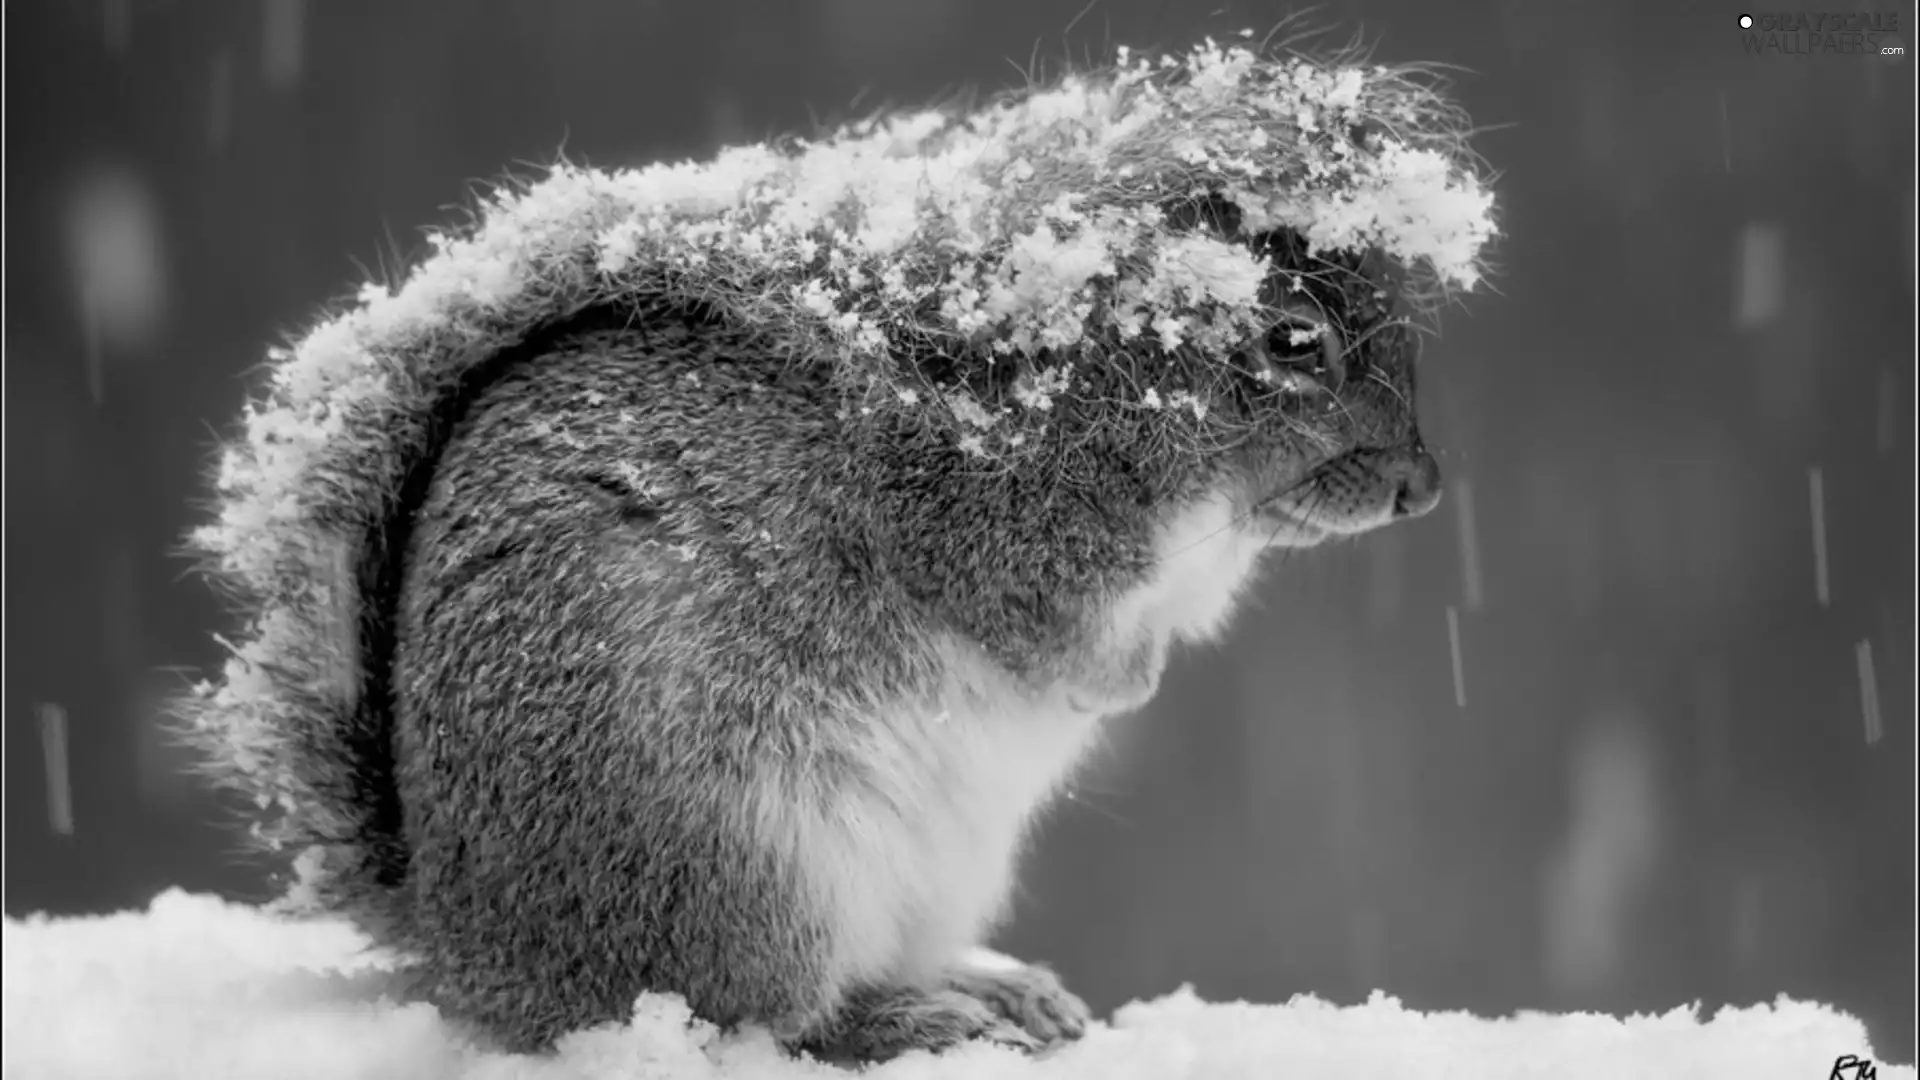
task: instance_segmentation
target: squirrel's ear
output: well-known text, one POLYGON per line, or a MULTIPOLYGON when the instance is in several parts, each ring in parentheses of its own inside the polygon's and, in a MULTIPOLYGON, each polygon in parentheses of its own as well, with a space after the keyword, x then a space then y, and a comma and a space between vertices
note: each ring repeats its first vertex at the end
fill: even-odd
POLYGON ((1249 237, 1249 245, 1255 253, 1269 256, 1275 267, 1297 267, 1307 264, 1307 246, 1303 238, 1289 227, 1283 227, 1262 231, 1249 237))
POLYGON ((1349 125, 1347 133, 1350 142, 1364 151, 1378 153, 1388 132, 1385 125, 1373 117, 1366 117, 1349 125))

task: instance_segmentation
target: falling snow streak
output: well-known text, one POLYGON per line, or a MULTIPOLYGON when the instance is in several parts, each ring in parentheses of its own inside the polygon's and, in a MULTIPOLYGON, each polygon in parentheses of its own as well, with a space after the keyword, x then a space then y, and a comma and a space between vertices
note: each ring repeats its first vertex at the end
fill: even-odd
POLYGON ((1879 628, 1880 655, 1896 665, 1894 673, 1898 674, 1899 657, 1914 655, 1911 635, 1903 636, 1898 630, 1892 605, 1888 600, 1883 598, 1876 604, 1879 628), (1905 649, 1901 647, 1903 640, 1909 643, 1905 649))
POLYGON ((104 361, 96 293, 86 288, 81 298, 82 358, 90 399, 96 407, 104 403, 104 361))
POLYGON ((104 396, 104 359, 136 354, 150 343, 164 317, 167 288, 159 206, 143 177, 124 166, 103 166, 79 177, 70 190, 65 226, 75 310, 86 338, 89 387, 96 402, 104 396))
POLYGON ((1865 729, 1865 740, 1868 746, 1876 745, 1883 736, 1884 732, 1870 639, 1863 639, 1855 644, 1856 661, 1865 729))
MULTIPOLYGON (((1359 723, 1346 722, 1332 724, 1325 736, 1325 754, 1320 764, 1324 773, 1331 781, 1331 791, 1323 810, 1322 827, 1336 850, 1356 850, 1364 845, 1367 833, 1367 800, 1370 794, 1362 763, 1359 723)), ((1361 713, 1355 699, 1356 684, 1350 668, 1343 677, 1334 679, 1326 689, 1325 715, 1344 718, 1354 717, 1361 713)))
POLYGON ((1883 457, 1892 454, 1898 415, 1897 382, 1895 372, 1891 367, 1883 365, 1878 371, 1876 400, 1877 406, 1875 432, 1877 453, 1883 457))
POLYGON ((1561 525, 1560 543, 1567 570, 1568 587, 1576 611, 1584 616, 1597 610, 1602 590, 1601 562, 1598 537, 1598 516, 1590 506, 1561 504, 1556 505, 1555 518, 1561 525))
POLYGON ((1376 629, 1390 626, 1399 621, 1406 585, 1407 546, 1403 539, 1405 532, 1397 530, 1382 530, 1370 538, 1371 569, 1368 608, 1370 622, 1376 629))
POLYGON ((66 716, 58 704, 44 703, 37 707, 46 781, 48 819, 51 830, 62 835, 71 835, 73 830, 66 716))
POLYGON ((1460 555, 1462 562, 1462 582, 1464 606, 1469 612, 1478 612, 1483 604, 1481 567, 1477 538, 1472 487, 1469 480, 1463 478, 1455 483, 1455 517, 1459 532, 1460 555))
POLYGON ((1696 670, 1693 689, 1695 714, 1700 726, 1702 766, 1702 785, 1709 808, 1716 813, 1724 810, 1728 803, 1732 785, 1732 755, 1731 688, 1725 669, 1719 664, 1703 664, 1696 670))
POLYGON ((1738 252, 1735 324, 1736 328, 1743 331, 1758 330, 1770 324, 1777 318, 1784 299, 1785 287, 1785 239, 1780 227, 1755 221, 1742 230, 1738 252))
POLYGON ((1350 915, 1348 921, 1348 949, 1351 974, 1361 985, 1373 987, 1386 985, 1388 980, 1387 968, 1389 955, 1386 918, 1378 911, 1370 908, 1360 908, 1350 915))
POLYGON ((1752 878, 1745 878, 1736 883, 1731 900, 1731 916, 1728 922, 1731 938, 1729 945, 1736 963, 1744 966, 1751 965, 1758 961, 1764 926, 1764 897, 1761 882, 1752 878))
POLYGON ((1718 93, 1719 115, 1724 168, 1728 174, 1732 174, 1732 142, 1730 118, 1726 92, 1722 88, 1718 93))
POLYGON ((267 0, 263 6, 262 41, 262 71, 267 84, 277 89, 286 89, 297 85, 301 79, 304 59, 306 13, 304 0, 267 0))
POLYGON ((1817 602, 1823 607, 1829 606, 1830 594, 1826 531, 1824 516, 1824 487, 1822 471, 1819 467, 1811 467, 1809 471, 1809 491, 1817 602))
POLYGON ((124 55, 130 47, 132 27, 132 0, 103 0, 102 11, 104 45, 109 52, 116 55, 124 55))
POLYGON ((1447 617, 1452 669, 1456 706, 1463 709, 1466 702, 1461 644, 1460 640, 1458 608, 1450 605, 1447 609, 1447 617))
POLYGON ((1570 812, 1562 841, 1546 866, 1542 929, 1546 932, 1542 959, 1549 977, 1563 989, 1592 989, 1606 985, 1617 975, 1632 944, 1631 908, 1655 880, 1662 855, 1663 816, 1650 747, 1641 718, 1622 711, 1585 725, 1567 759, 1571 768, 1565 788, 1570 812))
POLYGON ((207 128, 209 149, 216 151, 224 150, 230 138, 233 109, 233 66, 231 53, 223 49, 210 61, 207 128))

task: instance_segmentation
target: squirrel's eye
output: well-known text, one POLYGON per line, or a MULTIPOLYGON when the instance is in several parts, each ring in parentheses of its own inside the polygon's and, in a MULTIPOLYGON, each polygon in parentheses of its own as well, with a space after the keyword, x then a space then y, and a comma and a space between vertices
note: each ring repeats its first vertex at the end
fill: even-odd
POLYGON ((1260 340, 1252 343, 1242 356, 1249 373, 1259 382, 1290 392, 1301 393, 1322 389, 1337 392, 1345 382, 1344 344, 1338 331, 1331 321, 1296 305, 1284 310, 1282 319, 1260 340))

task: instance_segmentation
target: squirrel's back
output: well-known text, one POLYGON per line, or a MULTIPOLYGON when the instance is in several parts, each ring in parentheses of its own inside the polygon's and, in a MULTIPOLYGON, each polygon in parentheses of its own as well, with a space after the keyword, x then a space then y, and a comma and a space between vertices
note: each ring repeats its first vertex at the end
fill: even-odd
MULTIPOLYGON (((931 986, 1003 916, 1016 856, 1031 820, 1096 736, 1096 720, 1150 697, 1170 642, 1215 628, 1263 546, 1225 490, 1203 491, 1158 529, 1114 530, 1110 512, 1088 501, 1021 497, 1022 481, 928 451, 913 469, 891 470, 883 437, 844 422, 839 391, 714 323, 686 316, 633 323, 614 312, 552 342, 538 362, 502 373, 453 430, 411 529, 396 627, 393 741, 406 863, 394 945, 422 960, 425 993, 445 1007, 533 1045, 573 1026, 625 1016, 642 989, 680 991, 698 1013, 725 1024, 752 1019, 800 1036, 819 1031, 848 992, 871 986, 931 986), (1110 578, 1084 593, 1045 593, 1063 543, 1110 578), (987 652, 962 627, 989 624, 1026 644, 1016 664, 987 652), (966 519, 989 507, 1010 516, 983 526, 998 543, 980 548, 966 519), (1077 595, 1103 603, 1069 611, 1077 595)), ((391 912, 397 895, 383 884, 354 903, 391 912)))

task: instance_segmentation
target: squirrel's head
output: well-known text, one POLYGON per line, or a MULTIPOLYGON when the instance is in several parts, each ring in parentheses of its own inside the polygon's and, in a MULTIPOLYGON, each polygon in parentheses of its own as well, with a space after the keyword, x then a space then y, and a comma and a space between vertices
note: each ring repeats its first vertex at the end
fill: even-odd
POLYGON ((1277 316, 1272 326, 1231 356, 1231 370, 1221 375, 1234 385, 1226 397, 1247 434, 1222 457, 1229 488, 1272 544, 1308 547, 1330 537, 1355 534, 1433 510, 1441 496, 1439 467, 1423 443, 1416 413, 1415 374, 1419 341, 1408 317, 1404 281, 1381 252, 1315 253, 1289 229, 1243 234, 1232 205, 1217 203, 1201 209, 1225 237, 1246 243, 1273 266, 1261 299, 1277 316))
POLYGON ((1241 246, 1268 267, 1258 303, 1270 316, 1228 351, 1164 347, 1150 334, 1094 355, 1044 351, 999 361, 969 376, 940 361, 919 369, 940 394, 959 386, 991 412, 1016 416, 1030 386, 1054 373, 1057 383, 1043 423, 999 444, 988 456, 1054 479, 1061 488, 1099 493, 1103 505, 1135 507, 1145 525, 1173 506, 1209 496, 1227 496, 1247 528, 1271 546, 1304 547, 1427 513, 1440 502, 1440 470, 1422 440, 1415 409, 1416 315, 1425 284, 1379 250, 1315 250, 1292 229, 1247 230, 1240 210, 1221 196, 1170 204, 1162 209, 1173 230, 1241 246))
POLYGON ((1350 51, 1324 56, 1209 40, 1181 54, 1131 54, 973 106, 880 115, 803 144, 735 148, 710 163, 663 166, 580 184, 606 203, 592 239, 596 287, 688 294, 768 336, 783 356, 815 358, 848 395, 843 416, 873 417, 873 429, 956 476, 1020 471, 1022 499, 1085 498, 1134 533, 1169 506, 1225 493, 1278 542, 1297 544, 1363 530, 1434 505, 1438 479, 1413 422, 1411 318, 1435 296, 1480 281, 1484 246, 1495 234, 1492 193, 1466 140, 1471 126, 1425 67, 1376 64, 1350 51))

